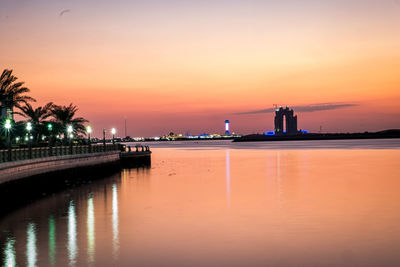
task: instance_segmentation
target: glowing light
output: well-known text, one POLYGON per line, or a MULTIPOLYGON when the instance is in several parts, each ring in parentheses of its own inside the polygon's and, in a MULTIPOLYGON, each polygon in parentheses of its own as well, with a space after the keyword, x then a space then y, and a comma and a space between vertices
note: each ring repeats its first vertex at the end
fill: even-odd
POLYGON ((36 238, 36 233, 35 224, 31 222, 31 223, 28 224, 27 233, 27 241, 26 252, 27 262, 27 266, 32 266, 32 267, 36 266, 37 258, 36 238))
POLYGON ((88 250, 87 248, 88 254, 88 260, 89 264, 94 262, 95 244, 95 221, 94 210, 93 199, 92 194, 89 194, 88 202, 87 215, 87 234, 88 250))
POLYGON ((8 237, 6 241, 6 243, 4 251, 4 266, 16 266, 16 254, 14 244, 15 246, 15 240, 12 238, 8 237))
POLYGON ((268 131, 264 134, 268 136, 274 136, 275 134, 275 132, 273 131, 268 131))
POLYGON ((114 128, 111 129, 111 134, 114 135, 116 134, 116 129, 114 128))
POLYGON ((230 121, 229 120, 225 120, 225 130, 228 134, 229 132, 229 125, 230 121))
POLYGON ((32 126, 31 122, 27 122, 26 129, 29 133, 32 129, 32 126))
POLYGON ((56 248, 56 230, 55 221, 52 215, 49 218, 49 241, 48 239, 49 247, 49 260, 52 266, 56 265, 55 264, 56 248))
POLYGON ((11 126, 11 120, 9 119, 8 118, 5 122, 5 123, 4 127, 8 130, 10 130, 11 126))
POLYGON ((113 255, 114 259, 116 259, 118 255, 119 245, 119 227, 118 208, 118 195, 117 188, 116 184, 113 184, 112 191, 113 191, 112 206, 112 216, 113 236, 113 255))
POLYGON ((87 133, 90 134, 92 133, 92 129, 91 126, 87 126, 86 129, 87 133))
POLYGON ((71 139, 75 136, 71 133, 69 136, 71 139))
POLYGON ((49 131, 51 131, 53 127, 52 124, 48 124, 47 126, 49 131))
POLYGON ((67 131, 70 135, 73 131, 73 126, 71 125, 70 125, 67 127, 67 131))
POLYGON ((75 265, 78 251, 77 244, 77 225, 75 211, 74 204, 72 200, 70 202, 68 214, 68 249, 70 265, 75 265))

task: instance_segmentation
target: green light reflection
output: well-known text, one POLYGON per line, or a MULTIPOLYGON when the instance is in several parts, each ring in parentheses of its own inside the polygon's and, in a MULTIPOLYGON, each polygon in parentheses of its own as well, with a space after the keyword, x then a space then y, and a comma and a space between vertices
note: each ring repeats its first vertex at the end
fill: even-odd
POLYGON ((6 243, 4 251, 4 266, 11 267, 16 266, 16 254, 14 244, 15 246, 15 240, 12 238, 8 237, 6 241, 6 243))
POLYGON ((49 218, 49 241, 48 239, 49 245, 49 260, 51 265, 53 266, 55 265, 56 247, 56 228, 55 221, 52 215, 49 218))

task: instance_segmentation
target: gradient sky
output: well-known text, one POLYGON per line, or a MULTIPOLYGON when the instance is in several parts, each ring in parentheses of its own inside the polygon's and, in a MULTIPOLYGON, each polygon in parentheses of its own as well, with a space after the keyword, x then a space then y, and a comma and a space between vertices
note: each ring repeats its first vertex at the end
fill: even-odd
POLYGON ((50 101, 66 105, 71 102, 79 106, 79 114, 89 119, 97 135, 105 128, 117 127, 122 136, 125 117, 128 122, 128 134, 132 136, 156 136, 172 132, 211 133, 224 131, 223 121, 229 118, 233 132, 254 133, 273 129, 273 115, 272 111, 260 112, 276 105, 302 107, 298 113, 299 128, 319 131, 321 125, 324 131, 369 131, 400 127, 400 0, 338 0, 334 1, 310 0, 253 1, 223 0, 182 1, 74 0, 0 0, 0 69, 12 68, 17 76, 25 82, 40 105, 50 101), (321 109, 306 108, 320 104, 326 108, 321 109))

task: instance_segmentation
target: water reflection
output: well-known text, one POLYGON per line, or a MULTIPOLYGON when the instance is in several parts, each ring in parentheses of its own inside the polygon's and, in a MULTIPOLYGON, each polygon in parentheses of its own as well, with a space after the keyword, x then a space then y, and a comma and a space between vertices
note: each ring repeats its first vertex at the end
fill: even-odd
POLYGON ((227 203, 229 207, 230 202, 231 192, 231 184, 230 167, 230 151, 228 150, 226 150, 226 185, 227 203))
POLYGON ((26 248, 27 266, 31 267, 36 266, 37 258, 36 238, 36 233, 35 224, 31 222, 28 224, 27 231, 27 243, 26 248))
POLYGON ((68 214, 68 249, 69 261, 70 265, 75 265, 76 263, 76 259, 78 251, 77 244, 77 226, 75 210, 74 204, 72 200, 70 202, 68 214))
POLYGON ((88 260, 89 264, 94 262, 95 244, 95 220, 94 211, 93 198, 92 193, 90 193, 88 198, 87 219, 87 232, 88 252, 88 260))
POLYGON ((16 266, 16 256, 15 249, 14 244, 15 246, 15 240, 12 238, 8 237, 6 241, 6 243, 4 251, 4 266, 10 267, 15 266, 16 266))
POLYGON ((53 216, 50 216, 49 219, 49 241, 48 239, 49 245, 49 261, 52 266, 56 265, 55 264, 56 252, 56 230, 55 221, 53 216))
POLYGON ((113 237, 113 256, 115 260, 118 257, 119 245, 119 231, 118 227, 119 227, 118 207, 118 198, 117 185, 114 183, 112 187, 112 194, 113 192, 112 201, 112 217, 113 237))
POLYGON ((322 151, 258 151, 235 150, 231 148, 217 151, 188 151, 172 153, 168 150, 160 150, 154 153, 154 169, 148 170, 127 169, 119 174, 39 200, 0 220, 0 237, 2 247, 0 265, 9 266, 64 266, 69 264, 79 266, 158 266, 162 265, 183 266, 233 265, 238 266, 321 266, 329 264, 333 266, 399 266, 400 258, 399 248, 393 245, 400 242, 399 212, 400 198, 397 189, 400 185, 398 162, 400 150, 342 151, 338 150, 322 151), (177 175, 169 176, 165 168, 175 170, 177 175))

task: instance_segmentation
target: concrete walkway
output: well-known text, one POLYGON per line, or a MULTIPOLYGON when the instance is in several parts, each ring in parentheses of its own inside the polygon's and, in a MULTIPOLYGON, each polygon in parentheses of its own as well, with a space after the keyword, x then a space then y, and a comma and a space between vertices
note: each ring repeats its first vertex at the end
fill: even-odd
POLYGON ((9 162, 0 164, 0 184, 11 181, 37 175, 69 169, 112 163, 120 160, 120 151, 109 151, 111 152, 106 152, 71 155, 57 156, 9 162))

